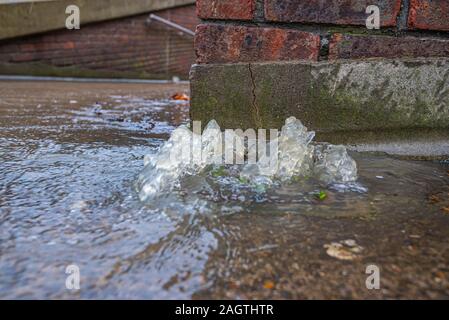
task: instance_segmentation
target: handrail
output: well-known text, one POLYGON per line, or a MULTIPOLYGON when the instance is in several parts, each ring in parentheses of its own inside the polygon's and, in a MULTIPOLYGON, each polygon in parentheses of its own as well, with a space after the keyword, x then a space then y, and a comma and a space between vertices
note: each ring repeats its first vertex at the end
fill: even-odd
POLYGON ((150 14, 147 20, 147 23, 151 23, 153 19, 168 26, 184 33, 193 37, 195 36, 195 32, 194 32, 191 30, 173 22, 165 19, 161 17, 154 14, 150 14))
POLYGON ((0 1, 0 40, 57 30, 66 28, 65 24, 67 15, 66 10, 67 6, 72 5, 76 5, 80 8, 81 22, 81 28, 89 23, 105 21, 134 16, 142 14, 148 15, 149 13, 189 5, 194 5, 195 0, 141 0, 135 1, 113 0, 64 0, 32 1, 28 0, 17 2, 9 2, 0 1))

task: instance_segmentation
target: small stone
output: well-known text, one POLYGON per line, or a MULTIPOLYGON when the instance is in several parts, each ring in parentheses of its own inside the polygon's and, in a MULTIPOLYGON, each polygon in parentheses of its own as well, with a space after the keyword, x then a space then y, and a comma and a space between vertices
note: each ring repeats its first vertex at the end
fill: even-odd
POLYGON ((345 240, 344 242, 347 246, 354 247, 356 246, 356 241, 351 239, 347 239, 349 240, 345 240))
POLYGON ((270 290, 274 288, 275 286, 274 282, 269 280, 267 281, 265 281, 264 284, 264 288, 266 289, 270 289, 270 290))
POLYGON ((345 248, 339 243, 330 243, 332 244, 324 245, 325 246, 323 247, 327 249, 326 253, 330 256, 336 258, 340 260, 354 260, 356 257, 353 253, 345 248))
POLYGON ((336 258, 340 260, 344 260, 348 261, 353 260, 357 258, 357 254, 361 253, 364 248, 356 244, 355 240, 349 239, 350 240, 345 240, 338 242, 333 242, 330 244, 323 245, 326 250, 327 248, 326 253, 330 256, 336 258))

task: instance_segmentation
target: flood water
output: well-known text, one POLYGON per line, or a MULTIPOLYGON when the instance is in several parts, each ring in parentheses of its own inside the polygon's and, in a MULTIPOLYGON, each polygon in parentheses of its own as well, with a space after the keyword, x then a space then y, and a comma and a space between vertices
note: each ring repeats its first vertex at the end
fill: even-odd
POLYGON ((358 166, 359 175, 358 184, 352 188, 325 188, 313 182, 289 182, 257 192, 230 187, 206 192, 195 188, 197 177, 186 179, 180 189, 151 203, 141 203, 135 187, 136 180, 143 167, 143 156, 156 152, 176 127, 189 121, 189 103, 169 100, 175 92, 188 92, 187 85, 62 83, 44 82, 0 82, 0 298, 101 298, 187 299, 211 298, 254 299, 262 298, 285 299, 310 298, 449 298, 449 212, 449 167, 441 163, 399 159, 383 154, 351 153, 358 166), (365 285, 367 266, 374 264, 381 269, 381 290, 368 290, 365 285), (72 291, 66 288, 66 267, 73 264, 79 267, 81 277, 80 290, 72 291), (326 199, 320 201, 315 194, 325 191, 326 199))

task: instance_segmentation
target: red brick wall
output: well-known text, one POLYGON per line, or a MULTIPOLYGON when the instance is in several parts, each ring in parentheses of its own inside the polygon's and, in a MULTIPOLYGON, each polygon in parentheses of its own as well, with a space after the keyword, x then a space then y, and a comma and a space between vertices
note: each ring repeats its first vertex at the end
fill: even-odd
POLYGON ((198 63, 226 63, 256 61, 305 60, 313 61, 324 60, 380 58, 421 57, 449 57, 449 0, 285 0, 197 0, 197 13, 204 22, 197 28, 195 44, 198 63), (366 20, 370 14, 365 14, 368 5, 376 5, 380 8, 381 30, 367 30, 366 20))
MULTIPOLYGON (((44 34, 9 40, 0 42, 0 73, 19 73, 45 75, 109 77, 135 77, 169 79, 174 75, 186 79, 191 65, 195 59, 192 36, 182 35, 156 21, 147 26, 145 22, 149 14, 142 15, 81 26, 81 30, 61 30, 44 34)), ((193 31, 199 22, 194 5, 190 5, 161 11, 153 13, 177 23, 193 31)))

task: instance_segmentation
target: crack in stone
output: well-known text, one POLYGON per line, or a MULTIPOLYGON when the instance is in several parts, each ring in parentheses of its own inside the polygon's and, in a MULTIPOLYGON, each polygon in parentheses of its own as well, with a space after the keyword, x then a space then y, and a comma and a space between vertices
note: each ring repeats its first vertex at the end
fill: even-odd
POLYGON ((260 111, 259 107, 257 103, 256 86, 255 80, 253 72, 251 63, 249 63, 248 66, 250 76, 252 84, 252 94, 253 98, 252 101, 252 105, 253 113, 252 111, 254 121, 257 128, 261 128, 262 127, 262 123, 260 115, 260 111))

